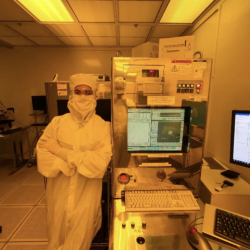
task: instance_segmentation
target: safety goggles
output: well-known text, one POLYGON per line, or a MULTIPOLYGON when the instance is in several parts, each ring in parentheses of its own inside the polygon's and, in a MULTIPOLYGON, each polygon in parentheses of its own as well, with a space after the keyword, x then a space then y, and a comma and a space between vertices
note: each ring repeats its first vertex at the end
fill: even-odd
POLYGON ((74 94, 77 95, 83 95, 88 96, 89 95, 93 95, 93 91, 91 90, 81 90, 83 91, 79 90, 75 89, 77 90, 74 90, 74 94))

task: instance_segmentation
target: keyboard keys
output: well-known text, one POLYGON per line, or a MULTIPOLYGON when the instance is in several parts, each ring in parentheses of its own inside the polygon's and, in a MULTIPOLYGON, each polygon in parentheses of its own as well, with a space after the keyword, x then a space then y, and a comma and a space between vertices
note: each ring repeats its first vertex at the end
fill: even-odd
MULTIPOLYGON (((125 199, 126 211, 173 211, 177 210, 183 211, 187 211, 191 210, 198 211, 199 207, 194 197, 193 196, 191 191, 185 188, 179 186, 183 185, 177 185, 176 190, 173 190, 173 184, 170 189, 165 187, 165 189, 159 190, 150 191, 156 187, 152 186, 148 190, 132 191, 131 188, 126 190, 125 195, 125 199)), ((136 186, 137 190, 141 187, 137 187, 136 186)))
POLYGON ((235 215, 219 209, 216 209, 215 223, 214 228, 214 232, 215 234, 220 236, 221 237, 229 240, 243 246, 250 247, 250 230, 249 226, 250 224, 250 220, 246 218, 235 215))

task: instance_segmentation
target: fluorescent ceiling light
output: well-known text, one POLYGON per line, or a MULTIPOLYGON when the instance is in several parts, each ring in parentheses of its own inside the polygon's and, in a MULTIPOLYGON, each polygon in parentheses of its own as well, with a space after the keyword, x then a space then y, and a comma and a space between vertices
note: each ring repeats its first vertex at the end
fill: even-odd
POLYGON ((136 73, 128 73, 127 76, 136 76, 138 74, 136 73))
POLYGON ((21 4, 37 18, 42 22, 74 22, 73 18, 71 16, 64 5, 61 0, 15 0, 21 4))
POLYGON ((171 0, 166 9, 161 19, 160 23, 192 23, 214 0, 171 0))

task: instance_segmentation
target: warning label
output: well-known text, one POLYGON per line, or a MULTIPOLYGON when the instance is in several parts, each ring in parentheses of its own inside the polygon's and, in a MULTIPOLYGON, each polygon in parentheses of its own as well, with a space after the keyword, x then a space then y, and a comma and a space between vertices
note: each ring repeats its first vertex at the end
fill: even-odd
POLYGON ((173 72, 178 72, 178 70, 175 64, 171 70, 173 72))
POLYGON ((188 74, 192 73, 193 63, 193 61, 191 60, 175 60, 173 59, 172 58, 171 63, 170 69, 171 73, 188 74))
POLYGON ((171 63, 192 63, 192 60, 179 60, 173 59, 172 58, 171 63))

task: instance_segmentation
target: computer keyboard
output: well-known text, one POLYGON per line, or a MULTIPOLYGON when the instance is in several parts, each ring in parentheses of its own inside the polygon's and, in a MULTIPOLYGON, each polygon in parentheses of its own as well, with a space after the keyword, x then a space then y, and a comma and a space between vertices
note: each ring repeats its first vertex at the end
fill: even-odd
POLYGON ((248 249, 250 246, 250 220, 249 218, 234 214, 235 213, 225 211, 220 209, 216 209, 215 221, 214 228, 214 234, 226 239, 239 245, 246 246, 248 249))
POLYGON ((173 211, 199 211, 199 206, 196 201, 191 191, 182 185, 167 185, 165 186, 144 186, 128 187, 124 190, 122 194, 122 198, 125 202, 126 211, 136 212, 142 211, 140 212, 147 211, 149 212, 158 211, 168 212, 173 211))

